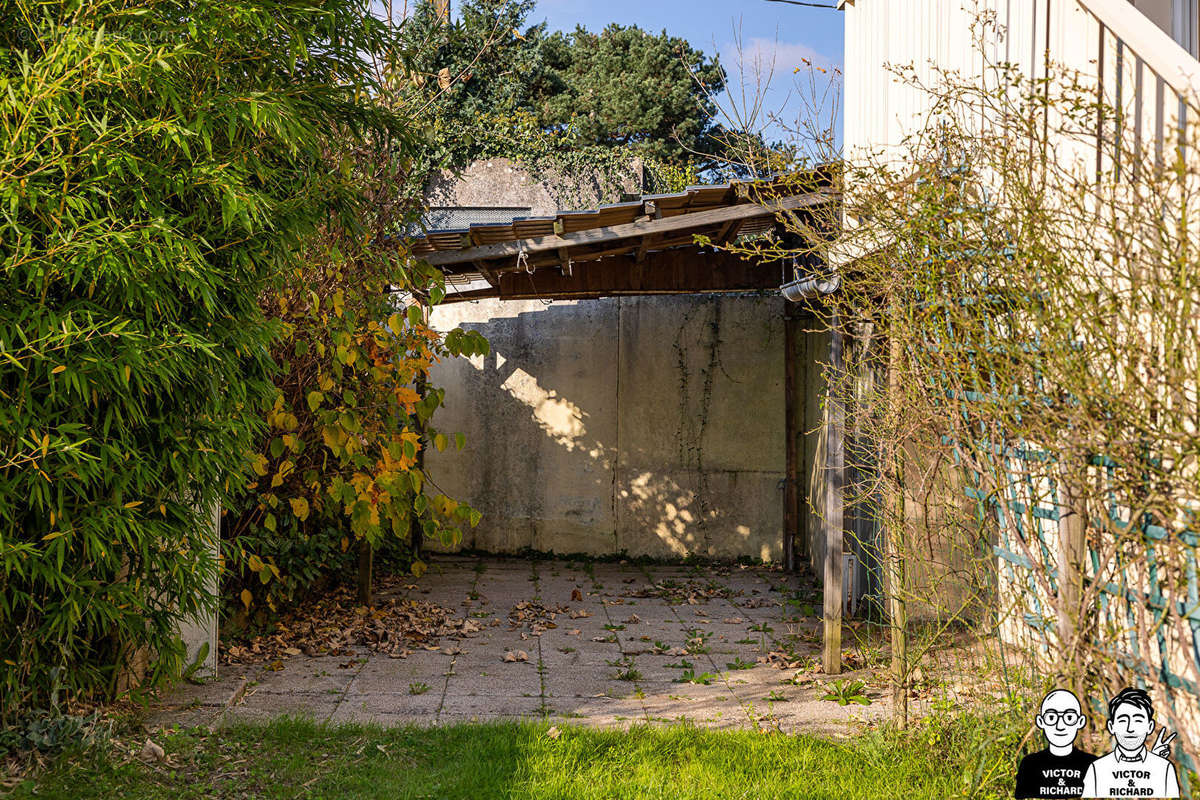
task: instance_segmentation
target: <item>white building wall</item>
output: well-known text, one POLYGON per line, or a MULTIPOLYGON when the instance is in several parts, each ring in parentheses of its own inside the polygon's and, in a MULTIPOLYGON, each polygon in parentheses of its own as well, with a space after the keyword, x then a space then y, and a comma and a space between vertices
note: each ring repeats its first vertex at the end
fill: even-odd
MULTIPOLYGON (((1033 79, 1045 77, 1047 60, 1087 72, 1097 70, 1101 36, 1105 36, 1109 61, 1127 31, 1101 26, 1093 12, 1105 15, 1108 9, 1124 7, 1110 0, 842 0, 845 21, 845 151, 852 161, 868 153, 883 154, 923 128, 930 106, 929 94, 900 81, 894 69, 910 65, 919 83, 936 85, 942 72, 952 70, 964 76, 983 76, 985 58, 993 63, 1012 63, 1033 79), (1000 33, 988 35, 982 50, 974 44, 973 23, 982 18, 993 18, 1000 33)), ((1185 46, 1196 41, 1196 0, 1118 0, 1131 8, 1120 16, 1143 21, 1135 9, 1185 46)), ((1161 76, 1169 83, 1177 83, 1178 73, 1169 62, 1187 53, 1169 52, 1151 45, 1145 58, 1159 57, 1161 76)))

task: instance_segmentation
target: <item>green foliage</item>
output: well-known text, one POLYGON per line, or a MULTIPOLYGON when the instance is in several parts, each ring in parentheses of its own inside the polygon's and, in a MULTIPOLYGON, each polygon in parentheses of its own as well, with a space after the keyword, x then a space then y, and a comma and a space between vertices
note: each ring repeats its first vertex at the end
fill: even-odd
POLYGON ((862 705, 870 705, 871 701, 865 694, 866 682, 859 680, 850 680, 844 681, 840 679, 825 687, 828 691, 820 698, 823 700, 837 702, 841 707, 854 703, 862 705))
POLYGON ((518 161, 563 192, 559 202, 567 206, 599 196, 606 201, 616 201, 624 191, 673 192, 699 182, 699 168, 710 164, 706 156, 722 148, 711 119, 715 110, 707 97, 725 77, 720 65, 681 39, 614 25, 596 35, 580 29, 571 34, 547 34, 544 24, 525 25, 535 5, 531 0, 466 0, 454 25, 441 25, 428 2, 421 2, 403 28, 407 88, 427 117, 432 146, 417 158, 426 174, 442 168, 460 168, 479 158, 506 157, 518 161))
POLYGON ((364 16, 365 3, 238 0, 190 3, 61 0, 36 4, 0 0, 0 543, 0 722, 46 701, 57 668, 70 692, 111 693, 128 655, 145 647, 155 654, 151 679, 183 668, 174 620, 215 602, 205 586, 218 564, 207 554, 204 521, 215 503, 228 503, 241 480, 241 459, 263 426, 255 410, 270 391, 270 344, 277 332, 258 306, 261 293, 291 269, 316 226, 332 219, 356 226, 357 195, 341 172, 324 168, 323 136, 336 128, 352 139, 369 131, 403 134, 394 114, 362 102, 371 87, 363 54, 379 51, 389 31, 364 16))
MULTIPOLYGON (((423 460, 428 449, 464 448, 462 433, 437 431, 432 422, 445 391, 429 384, 429 368, 438 359, 487 353, 488 343, 478 332, 455 329, 443 336, 428 325, 428 309, 446 296, 442 273, 409 255, 391 234, 416 216, 420 208, 395 188, 413 184, 413 162, 422 149, 414 141, 378 138, 363 144, 334 140, 325 158, 331 171, 340 170, 365 201, 358 226, 326 224, 306 242, 302 264, 261 301, 266 314, 278 323, 280 334, 270 354, 282 368, 274 377, 276 392, 260 408, 267 430, 247 456, 252 472, 228 520, 223 543, 227 566, 226 596, 246 610, 261 600, 270 610, 291 601, 322 580, 344 575, 351 544, 364 539, 419 575, 425 565, 415 557, 422 539, 452 545, 461 539, 461 529, 479 523, 479 512, 442 494, 426 480, 423 460)), ((386 82, 376 100, 385 105, 400 105, 394 85, 386 82)), ((395 49, 376 55, 386 63, 402 63, 404 50, 395 49)))
POLYGON ((557 90, 538 98, 544 127, 576 126, 583 141, 607 147, 626 146, 633 153, 678 166, 710 152, 714 144, 711 135, 716 108, 709 97, 721 91, 726 75, 716 56, 710 59, 683 39, 662 32, 656 36, 636 26, 623 26, 613 23, 597 34, 578 26, 571 34, 556 33, 547 39, 545 60, 554 80, 548 83, 557 90))

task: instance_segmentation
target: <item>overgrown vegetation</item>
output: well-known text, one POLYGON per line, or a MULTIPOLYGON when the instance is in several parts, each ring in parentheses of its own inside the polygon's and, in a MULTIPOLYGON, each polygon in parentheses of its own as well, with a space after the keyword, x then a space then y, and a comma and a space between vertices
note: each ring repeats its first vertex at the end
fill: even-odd
POLYGON ((544 23, 528 25, 534 0, 465 0, 451 24, 443 24, 432 1, 420 0, 404 28, 413 93, 424 98, 420 107, 430 129, 432 145, 418 163, 428 176, 441 169, 459 170, 477 159, 504 157, 516 160, 552 185, 564 207, 602 197, 606 202, 619 200, 622 192, 639 191, 644 181, 647 191, 675 191, 696 182, 702 171, 725 164, 723 129, 717 122, 712 97, 720 91, 726 77, 717 57, 709 57, 680 38, 612 24, 599 34, 580 28, 571 33, 548 33, 544 23))
POLYGON ((362 231, 362 197, 343 170, 329 168, 327 132, 336 131, 347 141, 412 139, 400 116, 368 99, 376 91, 366 54, 388 51, 393 32, 368 15, 366 3, 200 2, 99 0, 32 3, 0 2, 0 259, 0 654, 0 721, 46 703, 56 674, 76 697, 118 691, 137 654, 152 652, 150 678, 181 671, 176 619, 213 603, 207 584, 217 568, 204 533, 214 505, 234 505, 247 458, 263 428, 258 409, 273 400, 271 347, 283 326, 264 315, 260 302, 305 264, 304 254, 319 226, 362 231))
POLYGON ((50 771, 15 788, 12 798, 121 797, 136 800, 165 797, 478 798, 672 798, 754 797, 759 798, 995 798, 1012 797, 1011 774, 1018 736, 1002 717, 944 717, 909 732, 881 731, 844 743, 774 733, 713 731, 683 725, 664 728, 635 727, 627 732, 565 727, 548 737, 546 724, 503 723, 385 729, 353 726, 325 727, 308 722, 281 720, 262 727, 239 727, 211 734, 198 730, 177 733, 164 740, 165 761, 146 763, 135 756, 142 744, 55 765, 50 771))
MULTIPOLYGON (((1051 62, 1044 80, 985 57, 1006 33, 985 13, 976 28, 981 76, 934 69, 932 80, 910 67, 896 66, 897 79, 927 101, 930 110, 904 140, 872 153, 853 153, 840 178, 844 205, 810 226, 790 217, 792 244, 755 243, 757 255, 815 254, 839 265, 840 289, 812 304, 815 326, 845 342, 841 360, 828 364, 834 411, 844 408, 851 514, 881 534, 858 543, 874 559, 885 586, 874 612, 890 632, 897 709, 903 714, 935 642, 958 641, 935 693, 962 696, 964 675, 996 675, 995 688, 1035 696, 1045 684, 1067 685, 1095 703, 1143 679, 1159 698, 1159 722, 1178 732, 1182 753, 1197 753, 1194 692, 1180 676, 1195 674, 1196 510, 1200 506, 1196 312, 1200 282, 1195 262, 1200 182, 1196 124, 1175 128, 1176 98, 1169 85, 1164 140, 1155 145, 1149 113, 1105 92, 1134 84, 1132 56, 1117 56, 1115 85, 1051 62), (835 244, 826 233, 845 221, 835 244)), ((1177 104, 1194 121, 1198 106, 1186 90, 1177 104)))

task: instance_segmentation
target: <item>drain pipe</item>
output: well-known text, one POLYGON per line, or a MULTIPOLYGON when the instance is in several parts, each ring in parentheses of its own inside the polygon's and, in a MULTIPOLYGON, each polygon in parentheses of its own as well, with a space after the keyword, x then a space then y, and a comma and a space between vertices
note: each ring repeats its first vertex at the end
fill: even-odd
POLYGON ((827 276, 812 276, 801 278, 785 284, 779 288, 784 298, 791 302, 798 303, 821 296, 831 294, 840 287, 840 276, 837 272, 827 276))

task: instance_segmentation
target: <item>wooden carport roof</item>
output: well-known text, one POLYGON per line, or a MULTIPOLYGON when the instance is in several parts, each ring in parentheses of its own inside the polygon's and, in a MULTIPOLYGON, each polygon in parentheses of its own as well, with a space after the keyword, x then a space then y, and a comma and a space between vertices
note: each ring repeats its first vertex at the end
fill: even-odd
POLYGON ((430 231, 409 243, 414 254, 441 270, 447 277, 447 302, 486 298, 519 299, 578 299, 617 295, 772 290, 791 278, 790 267, 780 262, 756 264, 717 248, 744 236, 767 233, 778 225, 777 215, 786 212, 805 214, 836 199, 826 179, 813 173, 798 181, 795 176, 773 180, 691 187, 677 194, 649 195, 591 210, 562 212, 554 216, 518 218, 507 224, 477 224, 464 229, 430 231))

